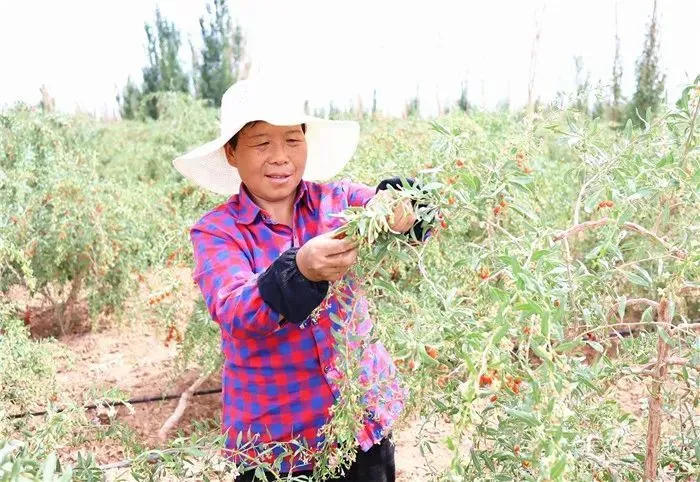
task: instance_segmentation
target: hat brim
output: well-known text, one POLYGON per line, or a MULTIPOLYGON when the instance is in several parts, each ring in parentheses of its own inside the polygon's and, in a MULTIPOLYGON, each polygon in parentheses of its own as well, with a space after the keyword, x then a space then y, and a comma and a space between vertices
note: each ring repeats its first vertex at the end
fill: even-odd
MULTIPOLYGON (((352 157, 359 141, 359 123, 352 121, 329 120, 312 116, 292 117, 271 117, 260 119, 273 125, 291 125, 306 124, 307 161, 303 178, 309 180, 326 180, 338 174, 352 157)), ((230 195, 238 193, 241 182, 238 170, 228 163, 224 150, 224 145, 242 126, 233 133, 223 135, 180 156, 173 160, 173 166, 184 176, 199 185, 217 194, 230 195)))

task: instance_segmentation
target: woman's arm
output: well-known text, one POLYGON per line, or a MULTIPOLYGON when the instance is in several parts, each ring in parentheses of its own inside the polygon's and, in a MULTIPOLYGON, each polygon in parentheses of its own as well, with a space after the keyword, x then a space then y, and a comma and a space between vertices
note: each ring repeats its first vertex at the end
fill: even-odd
POLYGON ((283 253, 264 273, 254 274, 243 240, 234 238, 215 229, 212 225, 201 224, 191 229, 190 234, 194 250, 195 266, 193 279, 199 286, 212 319, 218 323, 225 334, 238 338, 267 336, 277 331, 285 320, 295 323, 302 322, 327 295, 328 282, 311 282, 302 275, 296 265, 296 249, 283 253))

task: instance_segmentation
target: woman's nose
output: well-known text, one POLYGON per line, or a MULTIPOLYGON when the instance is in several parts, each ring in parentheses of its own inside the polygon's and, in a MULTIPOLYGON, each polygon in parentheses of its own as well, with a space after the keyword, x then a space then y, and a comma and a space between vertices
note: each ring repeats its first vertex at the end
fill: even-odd
POLYGON ((274 148, 271 154, 270 162, 277 164, 283 164, 289 162, 289 157, 287 149, 284 142, 282 143, 273 143, 274 148))

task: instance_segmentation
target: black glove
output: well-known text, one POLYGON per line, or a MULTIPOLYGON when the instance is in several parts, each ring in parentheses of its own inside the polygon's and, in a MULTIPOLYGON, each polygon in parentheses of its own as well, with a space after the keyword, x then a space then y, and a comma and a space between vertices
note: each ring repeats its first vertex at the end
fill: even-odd
MULTIPOLYGON (((422 187, 412 178, 407 178, 403 179, 399 177, 392 177, 381 181, 376 188, 376 192, 387 189, 390 186, 397 190, 402 190, 404 184, 420 189, 422 187)), ((432 224, 417 220, 407 234, 418 241, 423 241, 428 237, 432 224)), ((415 199, 411 199, 412 208, 425 208, 430 207, 426 204, 420 203, 415 199)))

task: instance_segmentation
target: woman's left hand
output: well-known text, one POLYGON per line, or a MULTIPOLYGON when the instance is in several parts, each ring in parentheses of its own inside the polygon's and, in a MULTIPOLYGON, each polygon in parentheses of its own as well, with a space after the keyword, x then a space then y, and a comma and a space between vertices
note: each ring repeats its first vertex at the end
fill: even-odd
POLYGON ((374 202, 378 202, 395 203, 393 211, 388 217, 387 221, 391 230, 398 233, 407 233, 413 226, 416 221, 416 217, 411 203, 409 199, 402 199, 397 202, 391 192, 387 190, 383 190, 378 192, 372 200, 374 202))

